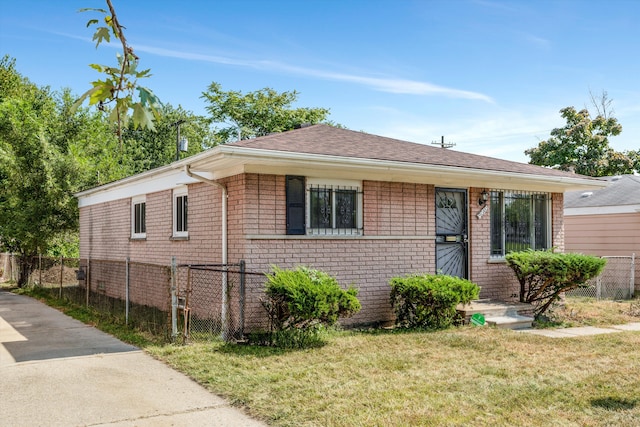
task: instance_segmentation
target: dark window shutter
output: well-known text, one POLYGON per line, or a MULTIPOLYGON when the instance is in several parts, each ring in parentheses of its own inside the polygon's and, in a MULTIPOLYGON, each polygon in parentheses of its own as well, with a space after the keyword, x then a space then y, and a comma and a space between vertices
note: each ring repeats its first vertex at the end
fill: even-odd
POLYGON ((305 176, 286 176, 286 208, 287 234, 292 235, 301 235, 305 234, 305 194, 306 190, 305 185, 305 176))

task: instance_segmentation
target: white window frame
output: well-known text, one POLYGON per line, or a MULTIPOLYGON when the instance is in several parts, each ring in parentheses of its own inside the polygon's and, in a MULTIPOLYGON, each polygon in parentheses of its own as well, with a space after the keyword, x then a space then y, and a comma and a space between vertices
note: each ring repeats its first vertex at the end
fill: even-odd
POLYGON ((182 238, 189 236, 188 229, 188 190, 186 186, 173 190, 172 205, 172 219, 173 237, 182 238), (178 198, 182 197, 187 195, 187 208, 185 213, 186 221, 184 217, 182 222, 186 225, 186 230, 177 231, 178 224, 177 217, 177 208, 178 198))
POLYGON ((363 223, 363 206, 362 181, 350 180, 322 179, 306 178, 305 213, 305 221, 307 225, 306 230, 307 235, 362 235, 363 223), (333 224, 331 228, 313 228, 311 225, 311 188, 323 187, 333 190, 354 190, 356 193, 356 228, 337 228, 335 223, 336 219, 335 209, 336 207, 335 199, 336 191, 332 191, 332 211, 331 215, 333 224))
POLYGON ((132 197, 131 202, 131 239, 142 239, 146 238, 146 195, 132 197), (144 209, 144 232, 136 232, 136 206, 140 205, 144 204, 145 208, 144 209))

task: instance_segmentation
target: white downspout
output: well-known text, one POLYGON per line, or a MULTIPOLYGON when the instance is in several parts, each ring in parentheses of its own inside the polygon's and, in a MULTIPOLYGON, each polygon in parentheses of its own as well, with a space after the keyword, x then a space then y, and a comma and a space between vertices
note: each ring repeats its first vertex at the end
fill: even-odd
POLYGON ((228 236, 227 213, 227 204, 228 192, 226 186, 216 181, 212 180, 191 172, 189 165, 185 165, 184 171, 189 177, 208 184, 219 187, 222 191, 221 221, 222 257, 223 270, 222 285, 222 305, 221 309, 222 327, 222 338, 227 342, 230 338, 228 311, 229 302, 228 297, 228 276, 226 270, 228 262, 228 236))
POLYGON ((219 187, 222 191, 222 228, 221 232, 222 244, 222 264, 228 264, 228 239, 227 235, 228 231, 227 220, 227 202, 228 194, 226 186, 216 181, 212 180, 191 172, 189 165, 186 165, 184 169, 185 173, 190 177, 202 182, 219 187))

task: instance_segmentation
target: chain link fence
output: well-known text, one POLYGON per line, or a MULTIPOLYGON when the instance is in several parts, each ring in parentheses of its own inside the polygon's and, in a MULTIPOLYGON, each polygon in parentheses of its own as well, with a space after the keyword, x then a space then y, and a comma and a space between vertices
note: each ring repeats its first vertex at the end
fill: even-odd
POLYGON ((261 325, 264 312, 254 304, 247 304, 247 294, 252 295, 257 288, 262 289, 264 284, 264 274, 245 271, 244 261, 238 264, 182 265, 177 266, 177 295, 178 319, 177 332, 181 337, 183 342, 204 342, 221 338, 226 341, 243 339, 246 332, 245 327, 249 325, 251 329, 261 325))
POLYGON ((268 328, 268 318, 261 302, 264 293, 265 273, 247 272, 243 261, 236 264, 186 265, 163 265, 117 260, 50 258, 40 256, 26 260, 30 262, 28 284, 47 290, 54 296, 109 314, 114 322, 122 323, 167 339, 184 343, 191 342, 203 342, 219 339, 227 341, 242 340, 248 332, 263 331, 268 328))
POLYGON ((587 282, 588 286, 567 292, 567 296, 591 297, 597 299, 609 299, 616 300, 631 299, 634 297, 635 265, 635 253, 630 256, 603 256, 607 263, 602 273, 598 276, 592 279, 587 282))

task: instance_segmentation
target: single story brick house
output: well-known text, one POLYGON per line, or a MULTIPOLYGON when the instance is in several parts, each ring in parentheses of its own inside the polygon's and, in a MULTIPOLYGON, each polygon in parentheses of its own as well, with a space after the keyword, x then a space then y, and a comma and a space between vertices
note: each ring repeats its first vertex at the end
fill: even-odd
MULTIPOLYGON (((601 189, 586 191, 570 191, 566 193, 564 205, 565 227, 565 249, 569 251, 601 256, 611 256, 615 257, 636 255, 640 254, 640 176, 634 175, 622 175, 601 178, 607 185, 601 189)), ((636 290, 640 290, 640 264, 636 260, 634 278, 636 290)))
MULTIPOLYGON (((347 322, 354 324, 385 322, 394 319, 389 302, 389 278, 415 272, 442 273, 465 277, 481 286, 481 298, 516 300, 519 288, 512 272, 504 263, 505 252, 530 248, 564 248, 563 192, 571 190, 591 190, 605 186, 600 180, 550 169, 322 125, 312 125, 289 131, 218 146, 172 164, 78 193, 80 216, 80 250, 82 258, 119 259, 129 257, 132 261, 167 264, 173 255, 181 263, 235 263, 243 259, 249 271, 268 272, 273 264, 283 268, 304 265, 321 269, 337 277, 344 286, 352 284, 358 288, 363 310, 347 322)), ((261 289, 248 289, 246 305, 260 306, 261 289)))

